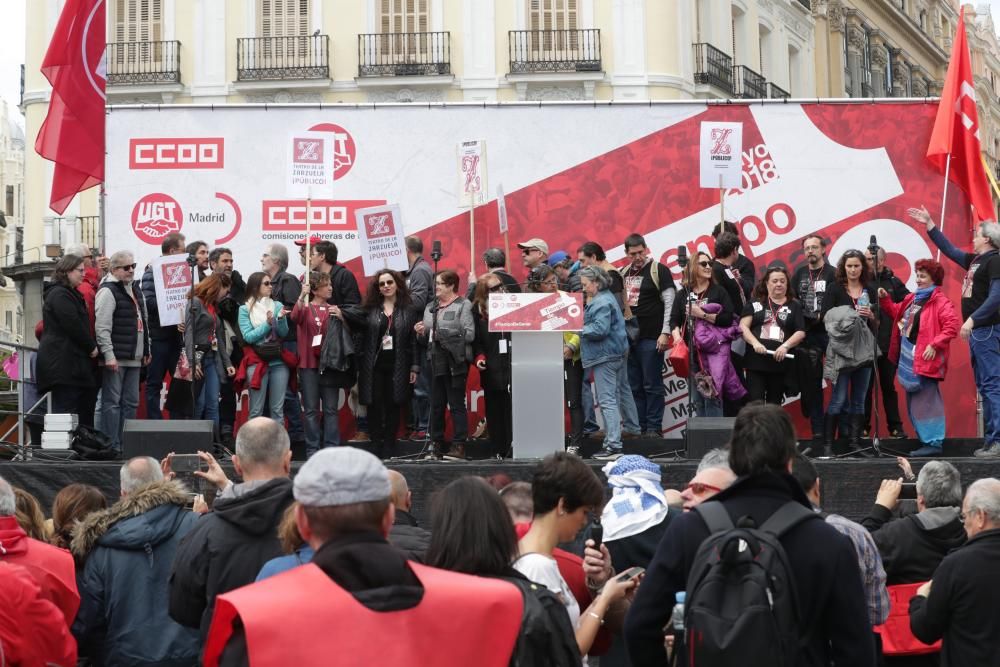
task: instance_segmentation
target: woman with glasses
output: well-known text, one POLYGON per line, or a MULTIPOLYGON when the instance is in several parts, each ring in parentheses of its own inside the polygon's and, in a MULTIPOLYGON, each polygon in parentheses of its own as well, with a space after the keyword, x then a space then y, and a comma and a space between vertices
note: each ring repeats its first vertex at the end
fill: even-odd
POLYGON ((84 260, 77 255, 66 255, 56 263, 50 282, 45 291, 43 310, 43 332, 36 363, 38 392, 42 395, 47 392, 52 393, 52 413, 69 413, 78 415, 79 423, 93 427, 94 403, 97 390, 94 371, 98 350, 91 328, 85 300, 77 289, 84 278, 84 260))
POLYGON ((191 292, 190 310, 187 317, 184 332, 184 349, 194 356, 190 360, 195 381, 195 402, 193 418, 211 420, 219 427, 219 399, 221 383, 236 374, 224 345, 220 344, 225 334, 223 321, 218 312, 219 303, 228 296, 231 285, 231 277, 222 273, 213 273, 199 282, 191 292))
POLYGON ((790 275, 785 267, 778 265, 768 267, 743 310, 740 325, 741 331, 748 348, 744 360, 744 366, 747 373, 749 400, 781 405, 784 399, 785 389, 795 370, 794 363, 785 356, 805 338, 805 327, 802 306, 795 298, 790 283, 790 275))
POLYGON ((432 379, 430 432, 431 448, 428 458, 441 459, 446 453, 444 438, 446 406, 450 408, 453 426, 453 441, 447 457, 457 459, 465 459, 465 443, 468 433, 468 423, 465 395, 466 384, 475 332, 471 303, 458 294, 459 278, 455 271, 446 269, 435 275, 435 298, 425 309, 422 321, 414 325, 417 335, 427 343, 432 379))
POLYGON ((281 340, 288 334, 289 326, 287 316, 289 312, 280 302, 276 302, 271 298, 272 290, 271 276, 263 272, 254 272, 247 281, 247 302, 239 308, 238 320, 241 333, 246 344, 240 372, 236 379, 243 378, 249 386, 250 399, 249 419, 263 415, 265 403, 269 406, 271 418, 280 424, 284 423, 283 406, 285 393, 289 382, 290 372, 289 361, 294 368, 295 361, 282 354, 281 340))
POLYGON ((685 269, 681 288, 673 303, 669 325, 675 345, 686 339, 692 351, 691 377, 694 381, 701 370, 707 374, 693 393, 694 405, 699 417, 723 417, 723 398, 737 402, 747 394, 737 375, 731 359, 731 341, 740 335, 738 327, 734 327, 735 314, 733 305, 727 291, 714 281, 712 256, 699 250, 685 269), (688 323, 688 312, 692 319, 688 323))
POLYGON ((493 272, 480 276, 475 284, 472 312, 476 332, 473 347, 476 366, 480 373, 480 382, 484 391, 486 419, 489 429, 490 440, 497 454, 503 457, 511 456, 512 434, 511 362, 510 333, 489 332, 489 295, 506 292, 503 280, 493 272))
POLYGON ((849 447, 855 451, 861 450, 860 441, 864 418, 866 396, 876 352, 873 330, 877 323, 878 303, 877 286, 873 284, 866 257, 861 251, 852 249, 844 252, 837 264, 834 284, 828 287, 823 302, 823 321, 830 339, 824 363, 824 379, 834 384, 824 423, 824 456, 831 455, 834 428, 840 415, 846 414, 848 418, 849 447))
POLYGON ((386 459, 396 455, 396 444, 402 407, 409 403, 410 393, 420 371, 414 327, 419 317, 418 311, 413 307, 411 296, 404 277, 397 271, 385 269, 376 273, 369 284, 363 305, 344 307, 344 313, 350 323, 361 331, 358 359, 358 397, 361 404, 367 406, 368 427, 374 454, 386 459))
POLYGON ((298 356, 298 373, 304 413, 304 426, 307 458, 324 447, 338 446, 340 442, 339 417, 339 394, 341 388, 351 389, 354 378, 354 373, 332 371, 321 372, 320 365, 321 352, 328 335, 331 316, 343 320, 343 315, 338 307, 327 303, 333 293, 330 274, 311 272, 290 315, 291 320, 295 324, 298 356), (320 413, 324 417, 320 423, 320 413))

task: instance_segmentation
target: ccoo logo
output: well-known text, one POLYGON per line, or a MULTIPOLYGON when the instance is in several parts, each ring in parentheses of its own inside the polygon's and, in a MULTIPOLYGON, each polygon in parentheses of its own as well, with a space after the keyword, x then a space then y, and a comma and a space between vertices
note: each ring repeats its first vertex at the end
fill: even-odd
POLYGON ((322 123, 309 127, 310 131, 326 132, 331 133, 332 137, 334 174, 333 175, 334 180, 338 180, 346 176, 355 163, 357 150, 353 137, 345 129, 338 125, 330 123, 322 123))
POLYGON ((147 244, 158 245, 168 233, 181 231, 183 216, 180 206, 176 200, 167 194, 159 193, 152 193, 141 198, 133 208, 131 217, 132 227, 137 237, 147 244))

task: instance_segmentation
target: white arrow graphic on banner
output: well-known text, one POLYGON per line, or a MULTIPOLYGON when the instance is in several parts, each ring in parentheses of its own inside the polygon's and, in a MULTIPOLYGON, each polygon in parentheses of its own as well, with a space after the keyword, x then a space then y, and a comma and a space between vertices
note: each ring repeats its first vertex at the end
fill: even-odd
MULTIPOLYGON (((750 108, 779 175, 771 182, 726 198, 727 210, 741 217, 753 215, 763 220, 767 209, 775 203, 785 203, 795 212, 796 224, 785 233, 768 232, 764 238, 753 238, 751 228, 743 230, 754 256, 761 255, 902 194, 903 189, 885 148, 862 150, 849 148, 836 143, 818 129, 799 104, 776 108, 750 108), (818 181, 807 174, 815 174, 816 165, 828 165, 831 175, 830 180, 818 181)), ((719 219, 719 205, 717 204, 645 235, 648 246, 658 254, 709 233, 719 219)), ((611 261, 623 258, 624 252, 620 247, 607 253, 611 261)))

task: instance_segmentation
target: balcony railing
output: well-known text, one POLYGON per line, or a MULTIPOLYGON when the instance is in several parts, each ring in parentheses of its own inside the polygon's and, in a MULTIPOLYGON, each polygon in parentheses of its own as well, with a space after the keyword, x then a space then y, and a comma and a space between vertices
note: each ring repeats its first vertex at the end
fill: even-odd
POLYGON ((67 216, 46 219, 44 223, 44 239, 46 244, 60 245, 64 247, 76 243, 83 243, 92 248, 103 249, 103 240, 101 234, 99 216, 67 216))
POLYGON ((180 41, 141 41, 139 42, 126 42, 108 43, 106 55, 107 67, 107 85, 134 85, 168 83, 180 83, 180 41))
POLYGON ((242 38, 237 39, 237 81, 293 80, 300 79, 322 79, 329 78, 330 68, 329 36, 323 34, 302 36, 242 38))
POLYGON ((788 99, 791 94, 773 83, 769 82, 767 85, 768 89, 768 97, 772 99, 788 99))
POLYGON ((694 48, 695 63, 694 79, 695 83, 712 85, 722 90, 728 94, 733 94, 733 75, 732 58, 725 53, 708 43, 695 43, 694 48))
POLYGON ((766 79, 761 75, 748 67, 743 65, 733 66, 734 90, 733 89, 734 97, 742 99, 764 99, 768 97, 767 84, 766 79))
POLYGON ((406 76, 426 76, 447 75, 451 73, 450 60, 450 32, 419 32, 408 33, 358 34, 359 77, 406 76))
POLYGON ((601 46, 599 29, 585 29, 583 30, 522 30, 509 32, 510 73, 515 74, 547 72, 601 72, 601 46))

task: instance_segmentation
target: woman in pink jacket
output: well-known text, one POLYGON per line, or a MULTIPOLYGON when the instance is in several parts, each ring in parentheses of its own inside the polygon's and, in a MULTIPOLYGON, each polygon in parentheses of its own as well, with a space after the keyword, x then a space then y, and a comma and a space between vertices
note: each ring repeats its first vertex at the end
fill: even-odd
POLYGON ((897 378, 906 395, 909 417, 923 446, 910 454, 914 456, 940 456, 945 435, 945 408, 939 385, 947 370, 947 354, 950 343, 958 334, 962 322, 953 305, 940 289, 944 275, 943 266, 931 259, 923 259, 915 262, 917 291, 908 295, 899 304, 893 303, 884 289, 879 289, 880 308, 893 320, 892 336, 889 352, 890 360, 898 365, 897 378))

